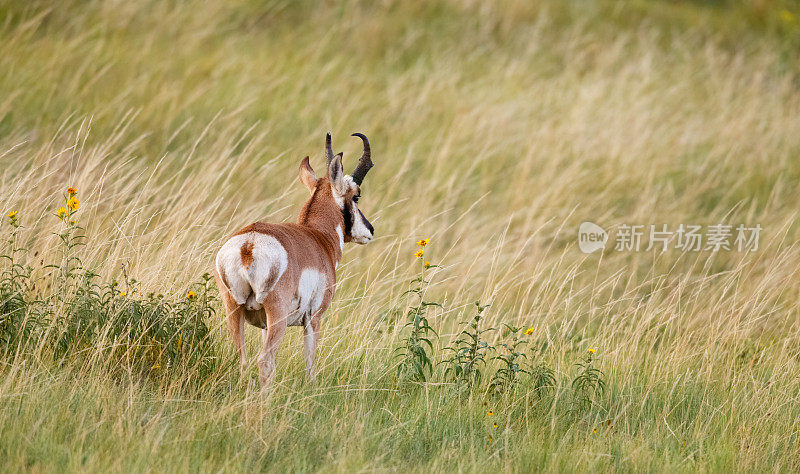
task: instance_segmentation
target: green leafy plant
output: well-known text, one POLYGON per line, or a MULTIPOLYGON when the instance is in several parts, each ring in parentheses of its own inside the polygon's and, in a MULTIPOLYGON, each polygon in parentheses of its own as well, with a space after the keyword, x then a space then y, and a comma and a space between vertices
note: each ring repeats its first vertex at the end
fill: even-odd
POLYGON ((7 223, 11 228, 7 242, 6 250, 0 257, 0 261, 6 264, 0 266, 0 345, 11 346, 26 339, 31 331, 33 321, 29 317, 30 302, 26 298, 32 268, 20 262, 20 257, 26 253, 26 249, 18 246, 17 239, 21 224, 17 217, 17 210, 7 214, 7 223))
POLYGON ((605 387, 605 383, 602 371, 593 366, 594 349, 589 349, 584 360, 576 364, 578 371, 572 382, 573 398, 573 412, 584 412, 593 406, 599 397, 603 394, 605 387))
POLYGON ((532 393, 539 399, 544 398, 548 392, 556 387, 556 380, 554 371, 543 363, 539 363, 530 369, 530 377, 532 389, 532 393))
POLYGON ((414 256, 422 263, 419 276, 411 280, 411 288, 400 296, 415 295, 417 303, 409 307, 406 313, 407 321, 404 326, 406 334, 402 340, 402 344, 397 350, 396 356, 399 360, 396 373, 399 384, 410 382, 425 382, 432 375, 433 367, 430 353, 434 352, 431 335, 438 337, 437 333, 430 325, 426 315, 428 308, 433 307, 443 307, 439 303, 425 300, 425 289, 429 285, 429 281, 425 279, 425 272, 436 266, 422 260, 424 253, 424 248, 431 239, 418 241, 419 248, 414 256))
POLYGON ((458 391, 467 391, 480 384, 482 376, 482 370, 485 366, 487 353, 495 349, 482 339, 483 334, 494 330, 494 328, 481 329, 480 325, 482 314, 490 305, 481 305, 479 301, 475 303, 476 314, 470 321, 461 323, 467 325, 452 344, 444 350, 452 352, 452 356, 441 362, 446 365, 445 378, 454 382, 458 391))
POLYGON ((520 366, 521 359, 526 358, 526 354, 520 348, 525 345, 526 341, 517 336, 521 328, 505 324, 505 325, 511 336, 511 342, 498 344, 505 350, 501 354, 490 359, 501 361, 501 366, 495 373, 488 387, 490 393, 495 394, 499 394, 507 392, 514 387, 518 383, 520 375, 530 373, 520 366))
POLYGON ((76 358, 89 349, 105 350, 97 346, 102 337, 108 344, 106 349, 111 358, 122 367, 148 374, 159 374, 175 366, 189 364, 197 368, 211 367, 213 357, 209 329, 206 322, 214 313, 209 274, 204 274, 199 282, 195 283, 183 298, 171 301, 162 295, 149 294, 142 298, 137 297, 137 283, 134 279, 126 284, 126 292, 119 291, 118 283, 99 284, 97 274, 87 271, 82 276, 82 282, 68 299, 55 321, 58 334, 53 350, 54 355, 61 358, 76 358))
MULTIPOLYGON (((61 240, 62 258, 62 262, 58 266, 61 278, 60 282, 61 292, 66 291, 71 280, 78 275, 82 269, 82 263, 79 257, 74 254, 76 248, 86 244, 86 237, 84 233, 84 228, 77 223, 76 218, 80 208, 80 202, 75 188, 69 187, 64 196, 64 206, 58 209, 55 214, 62 224, 60 231, 53 233, 61 240)), ((51 267, 56 267, 56 265, 51 265, 51 267)))
POLYGON ((196 372, 210 369, 215 362, 207 320, 213 315, 215 300, 210 274, 206 273, 180 297, 172 299, 151 293, 144 297, 138 296, 138 282, 128 277, 127 267, 123 266, 124 292, 116 281, 102 284, 100 275, 84 267, 74 249, 87 243, 82 227, 74 219, 80 206, 75 189, 69 188, 65 197, 65 205, 54 214, 61 222, 62 229, 57 233, 62 246, 61 263, 42 266, 53 270, 46 276, 55 279, 54 291, 38 300, 28 299, 34 284, 30 267, 21 263, 27 251, 16 243, 20 224, 15 211, 7 215, 11 230, 6 251, 0 257, 0 352, 7 353, 18 347, 18 342, 32 338, 37 338, 37 345, 57 360, 73 360, 102 352, 110 367, 136 371, 146 375, 164 374, 171 368, 190 365, 196 372))
MULTIPOLYGON (((548 346, 547 341, 541 339, 530 342, 528 345, 531 355, 530 359, 533 363, 529 369, 529 381, 531 392, 537 400, 542 401, 551 391, 555 389, 557 382, 555 375, 555 371, 546 364, 543 359, 543 355, 548 346)), ((533 333, 534 328, 530 328, 524 333, 529 336, 533 333)))

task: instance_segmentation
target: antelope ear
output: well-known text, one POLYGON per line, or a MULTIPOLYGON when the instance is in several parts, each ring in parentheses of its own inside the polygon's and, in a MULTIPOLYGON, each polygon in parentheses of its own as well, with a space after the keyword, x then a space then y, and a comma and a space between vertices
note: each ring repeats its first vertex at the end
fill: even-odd
POLYGON ((310 165, 309 158, 307 155, 301 162, 299 170, 299 178, 301 182, 305 185, 308 190, 312 192, 316 188, 317 180, 316 174, 310 165))
POLYGON ((335 155, 328 168, 328 176, 332 185, 340 194, 344 194, 344 183, 343 179, 344 175, 342 161, 343 154, 341 152, 335 155))

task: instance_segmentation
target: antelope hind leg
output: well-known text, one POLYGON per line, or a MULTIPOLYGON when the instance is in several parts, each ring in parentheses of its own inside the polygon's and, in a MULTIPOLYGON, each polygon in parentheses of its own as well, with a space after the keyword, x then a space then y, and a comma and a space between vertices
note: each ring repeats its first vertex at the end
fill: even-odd
POLYGON ((275 376, 276 368, 275 360, 278 349, 287 327, 287 322, 286 311, 278 307, 269 307, 265 306, 267 325, 266 329, 262 329, 262 346, 260 354, 258 357, 259 377, 261 384, 262 393, 266 392, 270 387, 275 376))

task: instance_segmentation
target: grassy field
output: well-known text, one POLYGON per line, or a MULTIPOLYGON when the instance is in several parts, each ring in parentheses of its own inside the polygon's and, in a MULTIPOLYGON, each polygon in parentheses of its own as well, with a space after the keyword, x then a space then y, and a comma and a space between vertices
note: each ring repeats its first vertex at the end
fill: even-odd
MULTIPOLYGON (((298 2, 241 0, 229 2, 0 1, 0 236, 7 240, 0 272, 0 465, 5 472, 120 471, 569 471, 800 471, 800 256, 797 197, 800 192, 800 11, 792 1, 564 1, 298 2), (214 293, 206 294, 202 278, 226 235, 255 220, 293 221, 308 193, 296 179, 300 159, 308 154, 319 172, 327 130, 350 170, 362 148, 352 131, 370 136, 376 165, 365 181, 361 208, 376 227, 375 241, 345 248, 337 295, 323 322, 317 384, 305 381, 300 329, 290 329, 279 354, 276 386, 261 398, 254 366, 242 377, 214 293), (611 230, 620 225, 741 224, 763 227, 756 252, 616 251, 612 240, 602 254, 579 251, 576 228, 586 220, 611 230), (443 307, 427 307, 427 320, 438 335, 426 351, 435 367, 413 384, 396 372, 411 330, 403 325, 418 296, 405 294, 421 271, 415 240, 429 237, 421 296, 443 307), (492 304, 482 315, 487 354, 481 382, 465 387, 446 374, 450 347, 476 312, 474 303, 492 304), (517 385, 498 394, 488 388, 513 338, 524 355, 517 385), (75 186, 80 204, 62 220, 54 215, 67 201, 66 187, 75 186)), ((248 354, 255 354, 261 337, 250 327, 248 354)))

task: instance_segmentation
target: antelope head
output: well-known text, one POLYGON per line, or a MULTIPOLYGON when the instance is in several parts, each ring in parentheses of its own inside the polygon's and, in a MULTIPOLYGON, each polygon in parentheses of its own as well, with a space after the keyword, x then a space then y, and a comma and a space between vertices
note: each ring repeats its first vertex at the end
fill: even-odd
POLYGON ((331 134, 327 133, 325 151, 327 167, 327 174, 323 178, 317 179, 315 172, 310 165, 308 156, 301 162, 300 171, 300 181, 308 188, 312 195, 310 202, 314 200, 314 196, 319 192, 323 196, 330 196, 338 207, 344 223, 343 236, 343 242, 354 242, 360 244, 365 244, 372 240, 374 233, 374 228, 359 208, 359 200, 361 196, 361 185, 365 176, 373 166, 369 141, 366 136, 360 133, 351 134, 361 139, 363 143, 363 153, 351 175, 344 175, 342 160, 342 152, 334 155, 331 140, 331 134))

